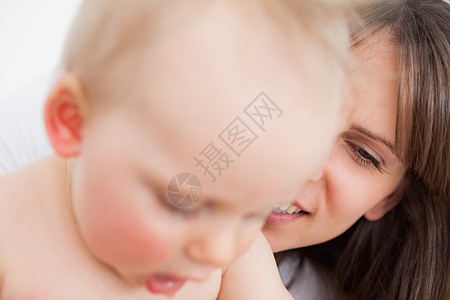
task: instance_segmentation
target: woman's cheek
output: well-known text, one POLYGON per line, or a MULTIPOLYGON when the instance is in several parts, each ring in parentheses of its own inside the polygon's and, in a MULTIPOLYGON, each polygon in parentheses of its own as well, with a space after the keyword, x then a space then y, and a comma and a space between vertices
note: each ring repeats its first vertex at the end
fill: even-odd
POLYGON ((374 196, 373 188, 377 186, 377 180, 371 171, 355 162, 345 145, 342 143, 333 151, 325 172, 327 189, 326 194, 326 205, 329 214, 334 215, 335 222, 339 222, 339 220, 348 220, 345 223, 353 222, 357 220, 363 215, 370 204, 371 200, 374 196))

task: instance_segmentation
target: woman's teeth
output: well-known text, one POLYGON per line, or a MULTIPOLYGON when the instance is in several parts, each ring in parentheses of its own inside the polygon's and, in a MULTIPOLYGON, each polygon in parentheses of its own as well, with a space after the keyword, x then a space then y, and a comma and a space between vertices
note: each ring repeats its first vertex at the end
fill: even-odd
POLYGON ((298 213, 302 212, 303 213, 307 213, 303 211, 295 205, 293 204, 286 204, 288 205, 278 206, 273 209, 274 214, 275 213, 288 213, 286 214, 298 213))

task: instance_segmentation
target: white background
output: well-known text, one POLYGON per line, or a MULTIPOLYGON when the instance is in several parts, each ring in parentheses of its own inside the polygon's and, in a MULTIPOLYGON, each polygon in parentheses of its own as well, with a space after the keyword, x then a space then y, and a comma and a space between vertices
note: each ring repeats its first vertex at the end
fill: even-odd
POLYGON ((81 0, 0 0, 0 102, 33 81, 37 81, 48 75, 58 63, 65 36, 81 0))
POLYGON ((47 74, 57 65, 67 31, 79 5, 82 0, 0 0, 0 101, 4 100, 28 84, 47 74))

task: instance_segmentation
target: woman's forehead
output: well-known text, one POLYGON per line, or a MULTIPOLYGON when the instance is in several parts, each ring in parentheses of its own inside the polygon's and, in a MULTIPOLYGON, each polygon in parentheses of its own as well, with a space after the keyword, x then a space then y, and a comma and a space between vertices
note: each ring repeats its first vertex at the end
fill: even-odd
POLYGON ((369 46, 354 50, 355 60, 354 68, 352 70, 346 96, 344 99, 344 113, 351 123, 357 123, 364 127, 370 127, 371 130, 383 131, 385 135, 391 130, 384 130, 386 126, 394 130, 394 132, 389 134, 388 139, 395 140, 395 136, 390 136, 395 133, 395 126, 397 111, 397 105, 399 85, 398 66, 397 51, 387 39, 382 40, 377 40, 369 46))

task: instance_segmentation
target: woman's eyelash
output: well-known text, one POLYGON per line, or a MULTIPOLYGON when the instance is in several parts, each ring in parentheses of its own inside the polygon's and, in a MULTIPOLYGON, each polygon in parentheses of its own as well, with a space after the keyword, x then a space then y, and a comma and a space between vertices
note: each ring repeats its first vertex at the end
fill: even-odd
POLYGON ((367 166, 373 165, 377 170, 381 172, 380 163, 379 161, 375 159, 375 158, 362 148, 348 141, 347 142, 347 143, 351 150, 356 160, 360 165, 367 166))

